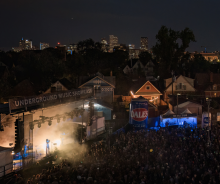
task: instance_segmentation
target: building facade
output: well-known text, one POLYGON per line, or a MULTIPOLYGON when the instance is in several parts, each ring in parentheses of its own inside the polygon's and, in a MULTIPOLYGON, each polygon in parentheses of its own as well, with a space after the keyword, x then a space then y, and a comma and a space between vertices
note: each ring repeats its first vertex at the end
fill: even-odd
POLYGON ((114 47, 119 46, 118 41, 118 37, 117 37, 113 35, 109 35, 109 48, 110 52, 113 52, 114 48, 114 47))
POLYGON ((172 82, 172 78, 169 78, 164 80, 164 84, 166 88, 164 91, 164 100, 167 101, 168 99, 168 95, 171 95, 173 90, 173 94, 178 94, 176 93, 185 94, 192 93, 196 92, 196 89, 194 87, 194 79, 180 75, 173 81, 172 82))
POLYGON ((140 46, 141 51, 147 51, 148 49, 148 38, 146 37, 141 37, 140 43, 141 41, 141 48, 140 46))
POLYGON ((49 48, 49 43, 40 42, 40 50, 45 50, 43 49, 49 48))
POLYGON ((133 93, 132 91, 131 94, 132 98, 137 98, 141 96, 145 98, 146 99, 147 99, 153 104, 157 106, 161 105, 160 104, 160 96, 163 94, 149 81, 147 81, 142 87, 135 92, 133 93))
MULTIPOLYGON (((94 98, 99 99, 110 104, 112 104, 114 99, 114 88, 115 88, 114 84, 109 82, 110 80, 108 82, 108 77, 104 77, 106 78, 104 79, 98 76, 95 77, 83 84, 84 85, 79 86, 79 88, 91 88, 92 86, 94 94, 94 98)), ((113 79, 116 79, 112 76, 109 76, 113 79)))

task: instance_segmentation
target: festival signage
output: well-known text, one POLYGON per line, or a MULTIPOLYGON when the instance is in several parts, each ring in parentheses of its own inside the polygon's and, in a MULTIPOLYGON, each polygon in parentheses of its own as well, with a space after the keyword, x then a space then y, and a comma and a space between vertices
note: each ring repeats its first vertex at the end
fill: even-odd
POLYGON ((134 99, 131 101, 130 108, 130 119, 129 123, 133 125, 135 127, 145 127, 147 126, 148 118, 148 101, 146 99, 140 98, 136 98, 138 99, 134 99))
POLYGON ((167 115, 163 115, 162 118, 179 118, 190 117, 194 117, 198 115, 194 113, 192 114, 173 114, 167 115))
POLYGON ((9 100, 9 111, 19 109, 36 106, 42 106, 55 105, 61 103, 70 101, 71 102, 79 99, 84 97, 87 98, 91 96, 92 96, 93 92, 92 88, 86 88, 86 89, 68 90, 70 91, 57 92, 53 93, 43 94, 36 96, 25 97, 15 98, 9 100))

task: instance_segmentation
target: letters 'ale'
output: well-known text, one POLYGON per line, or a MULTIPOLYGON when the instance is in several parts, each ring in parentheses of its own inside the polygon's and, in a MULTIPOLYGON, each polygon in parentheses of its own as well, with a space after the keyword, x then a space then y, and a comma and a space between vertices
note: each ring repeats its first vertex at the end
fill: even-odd
POLYGON ((133 120, 138 121, 143 121, 147 118, 148 114, 148 111, 144 108, 135 108, 137 109, 133 109, 131 112, 131 116, 133 120))

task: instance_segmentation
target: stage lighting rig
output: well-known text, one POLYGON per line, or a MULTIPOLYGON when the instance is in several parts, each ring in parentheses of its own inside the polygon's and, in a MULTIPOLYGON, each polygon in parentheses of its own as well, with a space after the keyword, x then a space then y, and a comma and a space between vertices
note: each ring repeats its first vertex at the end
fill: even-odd
POLYGON ((49 120, 48 121, 48 125, 51 126, 52 124, 52 122, 53 118, 52 117, 48 118, 49 120))
POLYGON ((39 121, 38 125, 38 128, 41 128, 41 123, 39 121))
POLYGON ((60 116, 61 115, 57 114, 53 117, 56 119, 57 119, 57 123, 60 123, 60 116))
POLYGON ((44 116, 39 116, 40 119, 42 123, 45 123, 46 117, 44 116))

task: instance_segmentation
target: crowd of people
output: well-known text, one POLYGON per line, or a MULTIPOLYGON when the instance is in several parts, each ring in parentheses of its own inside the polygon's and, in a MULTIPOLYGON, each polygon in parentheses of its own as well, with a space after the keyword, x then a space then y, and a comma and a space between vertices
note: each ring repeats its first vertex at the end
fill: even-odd
POLYGON ((162 128, 158 131, 152 130, 143 130, 124 132, 111 136, 105 143, 101 142, 92 146, 86 151, 75 153, 71 158, 67 158, 58 163, 59 155, 57 158, 57 163, 51 167, 43 169, 41 173, 35 175, 27 180, 27 184, 79 184, 106 184, 115 183, 120 184, 124 183, 131 184, 214 184, 220 183, 220 151, 219 147, 220 137, 217 130, 212 132, 210 137, 205 129, 198 128, 194 129, 186 129, 180 128, 176 129, 162 128))

